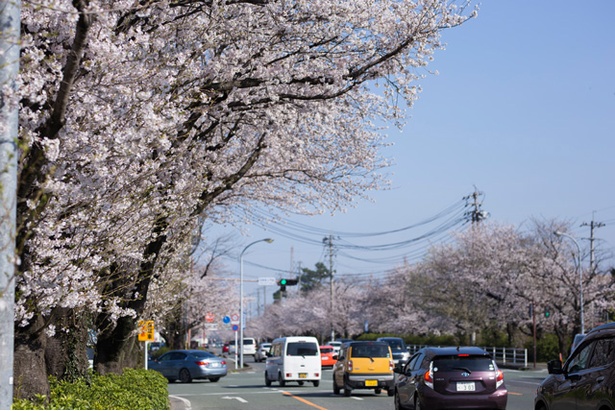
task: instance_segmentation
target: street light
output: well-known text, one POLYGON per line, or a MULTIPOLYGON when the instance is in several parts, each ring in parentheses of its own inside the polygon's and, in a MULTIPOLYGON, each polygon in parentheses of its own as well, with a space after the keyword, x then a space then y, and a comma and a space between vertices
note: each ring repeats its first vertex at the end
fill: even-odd
POLYGON ((238 347, 240 355, 239 368, 243 368, 244 361, 243 360, 243 337, 244 319, 243 288, 243 256, 247 249, 253 245, 257 243, 262 242, 272 243, 274 239, 268 238, 255 241, 247 245, 242 251, 240 255, 240 314, 239 312, 240 318, 239 330, 240 328, 239 344, 236 344, 236 350, 238 347))
POLYGON ((563 236, 568 238, 572 240, 575 244, 578 252, 576 268, 578 272, 579 280, 579 297, 580 311, 581 333, 584 334, 585 332, 584 317, 584 311, 583 304, 584 306, 583 295, 583 284, 582 280, 581 259, 581 250, 579 244, 576 239, 572 236, 566 233, 558 231, 555 231, 554 234, 558 236, 563 236))

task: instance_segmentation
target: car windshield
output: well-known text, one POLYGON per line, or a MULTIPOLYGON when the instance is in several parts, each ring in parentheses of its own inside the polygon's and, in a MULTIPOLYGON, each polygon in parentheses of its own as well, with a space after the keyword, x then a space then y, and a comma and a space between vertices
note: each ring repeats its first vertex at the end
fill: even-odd
POLYGON ((294 356, 298 355, 303 356, 316 356, 318 352, 318 347, 315 343, 301 342, 292 342, 288 344, 287 351, 287 355, 294 356))
POLYGON ((358 358, 386 357, 389 357, 389 351, 388 346, 379 344, 377 345, 364 345, 360 344, 352 347, 352 356, 358 358))
POLYGON ((441 371, 461 370, 469 372, 476 371, 495 371, 495 366, 492 360, 488 357, 483 356, 461 355, 451 355, 449 356, 436 357, 433 361, 433 368, 434 372, 441 371))
POLYGON ((334 349, 332 348, 321 348, 321 353, 329 353, 334 352, 334 349))

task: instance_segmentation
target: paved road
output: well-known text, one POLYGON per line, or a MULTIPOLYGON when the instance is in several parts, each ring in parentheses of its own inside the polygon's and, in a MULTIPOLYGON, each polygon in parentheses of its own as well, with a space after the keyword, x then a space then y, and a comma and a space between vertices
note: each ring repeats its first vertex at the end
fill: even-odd
MULTIPOLYGON (((246 369, 235 371, 233 360, 229 358, 231 373, 216 383, 205 381, 197 381, 189 384, 173 383, 168 385, 172 409, 178 410, 195 409, 206 410, 210 409, 223 410, 261 410, 290 409, 303 410, 368 409, 372 410, 385 409, 393 409, 393 397, 388 397, 385 393, 377 395, 372 391, 364 390, 355 390, 350 398, 332 393, 332 374, 330 369, 324 369, 320 386, 316 387, 308 383, 302 386, 292 382, 282 388, 275 382, 270 388, 264 385, 264 363, 254 363, 251 358, 246 359, 246 369)), ((533 401, 537 386, 547 375, 546 369, 541 367, 535 370, 504 370, 506 384, 509 391, 508 410, 533 409, 533 401)))

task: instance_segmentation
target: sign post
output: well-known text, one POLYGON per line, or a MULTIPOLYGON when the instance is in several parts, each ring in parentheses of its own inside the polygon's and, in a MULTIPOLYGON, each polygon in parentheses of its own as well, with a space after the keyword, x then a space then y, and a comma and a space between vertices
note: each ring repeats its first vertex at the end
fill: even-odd
POLYGON ((155 329, 153 320, 140 320, 138 324, 139 330, 139 335, 138 337, 139 341, 144 341, 145 345, 144 348, 144 367, 146 371, 148 368, 148 343, 155 341, 155 329))
POLYGON ((240 343, 238 340, 238 333, 240 320, 239 319, 239 314, 232 314, 230 318, 230 323, 234 332, 235 338, 235 369, 239 368, 238 367, 238 358, 240 347, 240 343))

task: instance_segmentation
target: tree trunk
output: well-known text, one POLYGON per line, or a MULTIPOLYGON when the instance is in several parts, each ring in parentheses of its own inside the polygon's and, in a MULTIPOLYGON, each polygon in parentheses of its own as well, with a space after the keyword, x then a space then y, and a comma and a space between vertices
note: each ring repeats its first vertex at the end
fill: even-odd
POLYGON ((86 376, 89 365, 87 354, 87 349, 89 326, 84 316, 77 313, 72 309, 63 308, 54 310, 56 332, 53 337, 48 337, 45 353, 46 367, 48 375, 52 375, 59 379, 63 379, 73 381, 79 378, 86 376))
POLYGON ((14 358, 14 394, 15 398, 26 399, 34 399, 36 395, 43 395, 48 397, 50 392, 45 361, 45 352, 47 340, 47 335, 43 332, 44 320, 42 316, 38 315, 32 319, 29 325, 24 328, 17 326, 15 327, 14 358))
POLYGON ((184 348, 184 343, 185 327, 183 327, 181 319, 183 310, 182 310, 181 306, 178 306, 168 315, 167 320, 164 325, 166 332, 162 335, 165 340, 167 346, 171 349, 180 349, 184 348))
POLYGON ((137 368, 143 365, 142 356, 139 355, 139 348, 137 340, 136 327, 135 320, 129 317, 121 317, 117 322, 116 326, 110 331, 102 333, 98 336, 94 361, 94 365, 95 371, 102 375, 112 373, 121 374, 124 368, 137 368))
MULTIPOLYGON (((139 350, 136 331, 137 327, 136 320, 131 317, 121 317, 114 322, 109 313, 103 312, 97 318, 96 325, 98 330, 102 330, 97 339, 96 352, 94 360, 94 369, 101 374, 114 373, 121 373, 124 368, 133 368, 142 363, 138 354, 139 350)), ((155 240, 149 243, 144 251, 143 263, 139 267, 135 282, 128 288, 132 276, 126 272, 111 270, 110 277, 114 279, 108 283, 109 293, 124 297, 126 296, 126 290, 130 288, 132 296, 139 296, 138 298, 125 300, 123 307, 133 309, 137 317, 141 316, 144 310, 150 283, 161 250, 168 238, 163 234, 167 227, 165 217, 159 217, 156 222, 153 229, 155 240)))

